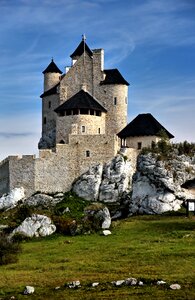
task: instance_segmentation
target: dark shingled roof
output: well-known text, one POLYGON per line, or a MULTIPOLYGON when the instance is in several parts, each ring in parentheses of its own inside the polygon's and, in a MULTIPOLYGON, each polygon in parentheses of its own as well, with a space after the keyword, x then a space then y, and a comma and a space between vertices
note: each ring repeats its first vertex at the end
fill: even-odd
POLYGON ((118 133, 118 136, 121 138, 131 137, 140 136, 158 136, 160 131, 163 130, 165 131, 169 138, 173 138, 174 136, 163 127, 150 113, 145 113, 147 114, 140 114, 127 125, 123 130, 118 133))
POLYGON ((107 69, 109 70, 104 70, 104 72, 106 76, 104 80, 100 82, 102 83, 99 84, 121 84, 129 86, 129 83, 125 80, 121 74, 118 69, 107 69))
POLYGON ((84 52, 84 45, 85 47, 85 52, 87 52, 91 58, 93 55, 93 54, 89 47, 88 46, 83 39, 76 49, 70 56, 73 60, 74 57, 81 56, 84 52))
POLYGON ((58 73, 62 74, 62 72, 57 66, 54 62, 52 58, 51 62, 43 72, 42 71, 43 74, 48 73, 58 73))
POLYGON ((80 90, 80 91, 70 98, 57 108, 56 107, 55 112, 59 113, 60 112, 64 112, 65 110, 74 109, 82 109, 80 108, 88 109, 92 109, 98 111, 107 112, 107 110, 96 100, 88 93, 83 90, 80 90))
POLYGON ((40 98, 42 98, 46 96, 51 96, 49 95, 57 94, 57 87, 59 86, 60 82, 58 83, 53 87, 50 89, 46 91, 42 94, 41 93, 40 98))

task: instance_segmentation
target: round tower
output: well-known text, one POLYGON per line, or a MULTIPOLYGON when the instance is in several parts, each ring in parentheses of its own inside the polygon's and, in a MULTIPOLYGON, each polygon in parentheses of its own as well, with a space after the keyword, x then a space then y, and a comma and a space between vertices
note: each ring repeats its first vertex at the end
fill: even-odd
POLYGON ((62 73, 62 72, 57 66, 53 60, 53 57, 51 61, 51 62, 47 67, 42 73, 44 74, 44 92, 50 89, 56 85, 59 82, 60 76, 62 73))
POLYGON ((110 135, 119 133, 127 124, 127 116, 128 94, 128 87, 129 83, 125 80, 117 69, 111 69, 109 70, 104 70, 105 75, 105 79, 100 83, 101 85, 104 105, 107 110, 106 130, 106 134, 110 135))

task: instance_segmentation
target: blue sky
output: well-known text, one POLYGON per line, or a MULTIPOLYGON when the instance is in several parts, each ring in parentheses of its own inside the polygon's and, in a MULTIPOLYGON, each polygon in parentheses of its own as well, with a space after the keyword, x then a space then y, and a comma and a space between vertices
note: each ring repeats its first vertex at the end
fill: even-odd
POLYGON ((130 85, 129 90, 129 97, 128 120, 132 120, 137 114, 149 112, 175 136, 175 141, 195 141, 195 0, 47 0, 0 0, 1 19, 0 24, 0 159, 12 154, 30 154, 37 153, 37 144, 41 134, 41 100, 39 96, 43 90, 43 76, 42 71, 47 67, 52 57, 61 70, 70 63, 70 55, 80 43, 82 33, 86 34, 88 44, 90 48, 105 48, 105 68, 118 68, 130 85))

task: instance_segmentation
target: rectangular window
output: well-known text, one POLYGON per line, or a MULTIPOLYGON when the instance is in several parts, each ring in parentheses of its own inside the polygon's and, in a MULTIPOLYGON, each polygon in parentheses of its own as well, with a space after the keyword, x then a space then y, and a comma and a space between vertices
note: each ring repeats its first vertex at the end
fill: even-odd
POLYGON ((100 134, 100 128, 98 128, 98 134, 100 134))
POLYGON ((125 104, 129 103, 128 102, 128 98, 126 96, 125 98, 125 104))
POLYGON ((51 108, 51 101, 48 102, 48 107, 51 108))
POLYGON ((114 97, 114 105, 117 105, 117 97, 114 97))
POLYGON ((138 142, 137 147, 137 148, 139 151, 142 147, 142 143, 140 142, 138 142))
POLYGON ((44 117, 43 124, 46 124, 47 120, 46 122, 46 117, 44 117))
POLYGON ((81 126, 81 132, 84 133, 85 133, 86 129, 86 127, 85 126, 81 126))

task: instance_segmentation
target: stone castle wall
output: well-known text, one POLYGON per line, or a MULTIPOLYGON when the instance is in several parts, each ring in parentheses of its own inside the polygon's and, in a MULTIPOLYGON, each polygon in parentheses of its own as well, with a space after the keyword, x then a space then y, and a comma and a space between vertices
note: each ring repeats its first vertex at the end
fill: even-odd
POLYGON ((70 190, 73 181, 89 168, 91 165, 110 160, 117 152, 118 146, 118 141, 116 137, 112 136, 103 135, 99 134, 92 137, 88 135, 69 135, 69 144, 57 144, 55 151, 49 150, 40 150, 39 159, 32 155, 28 155, 20 157, 16 156, 10 156, 0 164, 0 197, 3 193, 7 193, 15 187, 24 187, 27 196, 28 196, 37 191, 51 193, 60 192, 60 191, 64 192, 70 190))
POLYGON ((144 136, 140 137, 127 137, 126 140, 126 146, 132 148, 138 149, 139 148, 138 144, 141 143, 141 148, 146 147, 151 147, 152 142, 153 142, 157 143, 160 139, 159 137, 155 136, 144 136))
POLYGON ((105 113, 102 113, 101 116, 89 115, 78 115, 62 116, 58 117, 57 122, 56 139, 56 143, 60 143, 60 141, 64 141, 66 143, 70 142, 69 141, 69 134, 84 135, 90 135, 105 134, 105 113))

